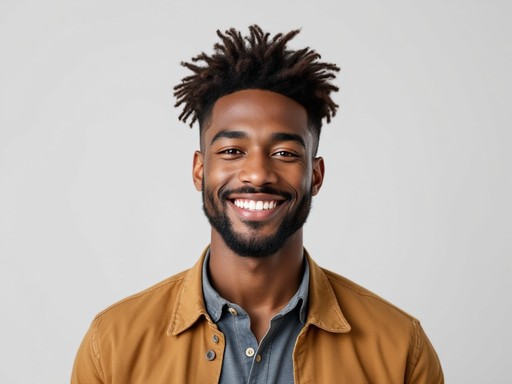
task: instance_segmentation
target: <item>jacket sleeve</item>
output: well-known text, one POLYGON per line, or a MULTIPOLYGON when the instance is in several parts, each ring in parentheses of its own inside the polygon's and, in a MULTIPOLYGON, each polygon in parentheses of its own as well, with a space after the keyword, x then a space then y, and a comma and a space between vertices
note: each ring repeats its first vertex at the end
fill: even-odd
POLYGON ((405 383, 410 384, 444 384, 444 378, 440 362, 436 353, 433 347, 418 321, 413 321, 415 338, 414 345, 407 369, 405 383))
POLYGON ((75 359, 71 379, 71 384, 105 384, 100 359, 100 353, 97 344, 97 324, 98 318, 92 324, 85 336, 80 346, 75 359))

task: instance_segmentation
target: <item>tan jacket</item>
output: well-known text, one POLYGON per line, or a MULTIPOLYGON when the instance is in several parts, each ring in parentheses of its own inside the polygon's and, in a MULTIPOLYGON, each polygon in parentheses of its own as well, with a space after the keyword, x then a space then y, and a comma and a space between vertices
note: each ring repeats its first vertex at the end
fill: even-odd
MULTIPOLYGON (((201 280, 203 256, 193 268, 172 277, 140 293, 125 299, 103 311, 95 318, 78 351, 71 379, 71 384, 179 384, 183 383, 196 384, 217 383, 220 377, 225 341, 223 335, 209 317, 204 306, 201 280)), ((441 367, 435 352, 418 321, 372 293, 344 278, 321 268, 307 255, 310 267, 309 309, 306 324, 297 338, 293 354, 294 378, 296 384, 327 384, 336 383, 359 384, 423 383, 435 384, 444 382, 441 367)))

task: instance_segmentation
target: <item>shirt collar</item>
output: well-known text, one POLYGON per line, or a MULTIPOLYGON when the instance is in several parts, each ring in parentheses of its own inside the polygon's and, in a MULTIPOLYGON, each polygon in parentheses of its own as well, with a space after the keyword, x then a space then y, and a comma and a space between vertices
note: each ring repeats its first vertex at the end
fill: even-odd
MULTIPOLYGON (((219 294, 212 286, 209 280, 208 274, 209 252, 207 250, 202 267, 202 273, 203 293, 207 311, 213 321, 214 322, 218 322, 221 318, 224 306, 230 306, 231 303, 219 295, 219 294)), ((299 316, 300 320, 303 324, 306 322, 308 302, 309 280, 309 275, 310 275, 308 262, 305 258, 304 261, 305 265, 302 280, 296 293, 288 303, 276 316, 282 316, 291 311, 300 303, 300 307, 299 316)))
MULTIPOLYGON (((307 310, 306 325, 312 324, 324 330, 335 333, 345 333, 350 331, 351 327, 343 314, 330 282, 326 274, 310 257, 308 253, 304 251, 309 273, 309 289, 305 286, 303 291, 301 286, 298 292, 310 292, 299 297, 303 299, 301 310, 301 321, 306 315, 307 310)), ((175 336, 190 328, 200 317, 204 317, 208 322, 213 323, 206 309, 202 286, 203 286, 202 276, 207 249, 203 253, 200 259, 192 268, 171 280, 173 284, 179 284, 180 288, 174 309, 168 327, 167 334, 175 336)), ((303 278, 303 282, 308 280, 303 278)))
POLYGON ((206 309, 211 318, 214 322, 218 322, 222 314, 223 307, 226 305, 229 305, 229 302, 218 294, 218 292, 212 287, 208 277, 209 251, 208 251, 204 259, 202 267, 202 276, 203 294, 206 306, 206 309))

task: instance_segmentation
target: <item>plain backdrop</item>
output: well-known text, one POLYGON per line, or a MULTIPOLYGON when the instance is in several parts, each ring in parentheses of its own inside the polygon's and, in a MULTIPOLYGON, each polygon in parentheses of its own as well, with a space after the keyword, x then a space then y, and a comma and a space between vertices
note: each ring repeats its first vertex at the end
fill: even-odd
POLYGON ((420 319, 440 357, 448 383, 512 383, 511 270, 512 187, 511 170, 512 7, 510 1, 378 1, 138 1, 0 0, 0 384, 68 383, 75 352, 94 315, 112 303, 193 265, 208 242, 209 228, 191 179, 192 152, 198 147, 198 132, 177 120, 179 112, 173 106, 172 88, 187 72, 178 64, 203 51, 212 52, 217 30, 235 27, 245 31, 254 22, 273 33, 302 28, 291 47, 312 46, 324 59, 343 67, 337 83, 342 91, 334 97, 341 107, 332 124, 325 126, 319 151, 326 161, 326 179, 305 228, 305 244, 317 262, 365 286, 420 319))

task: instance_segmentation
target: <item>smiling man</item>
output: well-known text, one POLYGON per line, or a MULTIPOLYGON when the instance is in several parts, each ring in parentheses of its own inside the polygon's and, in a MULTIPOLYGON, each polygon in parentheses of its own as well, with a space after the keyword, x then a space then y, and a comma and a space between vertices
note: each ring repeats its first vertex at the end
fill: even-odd
POLYGON ((320 56, 308 48, 296 51, 288 50, 286 45, 299 31, 294 31, 272 37, 254 25, 246 38, 234 29, 221 33, 213 55, 201 54, 185 65, 193 72, 175 88, 178 106, 184 106, 180 119, 200 123, 200 149, 194 155, 193 178, 196 189, 202 193, 204 211, 211 225, 211 243, 194 267, 108 308, 95 318, 77 354, 71 383, 96 384, 167 383, 443 383, 443 374, 436 354, 417 320, 367 290, 332 272, 320 268, 303 248, 303 226, 309 214, 312 199, 320 190, 324 175, 324 161, 317 154, 322 120, 329 122, 337 107, 329 95, 337 89, 331 82, 338 70, 337 65, 320 62, 320 56))

